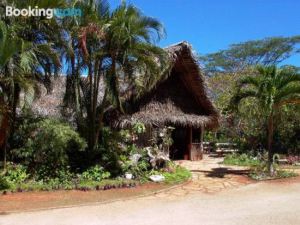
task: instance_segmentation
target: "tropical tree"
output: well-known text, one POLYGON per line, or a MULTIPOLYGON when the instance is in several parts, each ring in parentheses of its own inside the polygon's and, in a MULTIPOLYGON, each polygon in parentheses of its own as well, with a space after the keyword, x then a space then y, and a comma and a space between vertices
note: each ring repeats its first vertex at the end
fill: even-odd
POLYGON ((155 45, 155 41, 160 39, 164 33, 162 25, 155 19, 145 16, 135 7, 124 2, 111 13, 107 1, 98 1, 96 2, 83 3, 82 7, 84 12, 84 17, 79 20, 80 27, 74 29, 70 36, 70 40, 73 45, 72 49, 75 54, 71 54, 70 61, 71 72, 75 67, 76 74, 71 75, 75 78, 76 85, 74 85, 74 79, 70 80, 65 99, 67 104, 72 103, 77 109, 77 121, 81 121, 79 128, 82 134, 86 136, 90 150, 94 149, 97 145, 103 124, 103 115, 112 105, 117 107, 122 110, 122 104, 121 93, 123 88, 129 88, 137 92, 145 88, 150 87, 154 77, 160 75, 166 60, 166 55, 164 51, 155 45), (84 70, 87 74, 86 78, 80 77, 79 73, 84 70), (142 79, 144 81, 141 86, 136 83, 142 79), (78 97, 74 99, 75 95, 72 93, 77 93, 78 97), (76 87, 80 87, 80 91, 76 91, 76 87))
MULTIPOLYGON (((49 21, 44 18, 33 19, 29 17, 25 18, 15 17, 6 17, 2 16, 0 22, 0 100, 1 104, 0 115, 0 148, 4 153, 4 168, 6 163, 6 153, 8 136, 13 133, 16 117, 17 107, 20 102, 21 91, 25 93, 24 103, 33 98, 33 96, 37 88, 37 80, 46 81, 54 71, 58 71, 60 65, 59 58, 54 48, 52 47, 51 27, 55 27, 53 21, 49 21)), ((58 0, 51 3, 41 0, 36 2, 36 5, 46 7, 50 4, 50 6, 62 6, 62 1, 58 0)), ((13 1, 7 1, 2 4, 13 5, 20 8, 23 6, 30 5, 28 1, 17 2, 13 1)))
POLYGON ((293 55, 300 53, 299 45, 300 41, 300 37, 298 34, 297 36, 287 37, 270 37, 259 40, 253 40, 235 44, 230 45, 228 49, 223 50, 198 57, 203 65, 206 72, 211 75, 218 72, 221 73, 239 73, 245 70, 250 66, 254 66, 260 64, 265 66, 277 64, 282 62, 287 59, 293 55))
POLYGON ((266 67, 262 66, 257 67, 258 74, 255 76, 246 76, 239 80, 237 92, 233 97, 231 101, 231 105, 237 107, 242 100, 248 98, 254 98, 262 111, 266 118, 267 132, 267 141, 268 159, 269 171, 272 176, 274 174, 273 163, 273 156, 274 152, 272 150, 273 136, 276 123, 276 118, 280 113, 282 106, 289 104, 300 104, 300 77, 299 70, 293 67, 287 67, 279 70, 275 65, 266 67))

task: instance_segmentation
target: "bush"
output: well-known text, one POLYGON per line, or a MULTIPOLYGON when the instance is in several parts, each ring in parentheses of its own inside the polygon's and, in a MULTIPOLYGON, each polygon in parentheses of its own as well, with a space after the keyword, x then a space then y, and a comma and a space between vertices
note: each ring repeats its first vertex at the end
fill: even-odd
POLYGON ((7 170, 5 174, 5 178, 9 183, 14 184, 19 184, 24 182, 29 176, 26 171, 26 168, 22 165, 12 163, 8 163, 7 166, 7 170))
POLYGON ((32 124, 29 137, 24 147, 17 149, 13 151, 19 158, 23 159, 24 163, 28 166, 29 170, 35 174, 38 180, 60 177, 62 172, 60 171, 67 171, 69 163, 69 156, 75 152, 84 150, 86 146, 85 142, 76 131, 75 131, 68 125, 59 121, 50 119, 45 119, 33 124, 32 124))
POLYGON ((11 186, 9 182, 8 182, 4 176, 0 175, 0 190, 3 190, 11 188, 11 186))
POLYGON ((96 181, 101 181, 101 180, 109 178, 111 174, 109 172, 105 172, 102 166, 97 165, 95 166, 90 168, 86 171, 82 173, 81 178, 85 180, 96 181))
POLYGON ((191 178, 191 172, 187 169, 183 167, 179 166, 172 165, 171 168, 168 169, 171 170, 167 172, 163 172, 162 174, 165 178, 165 182, 169 184, 173 184, 180 183, 186 181, 191 178))

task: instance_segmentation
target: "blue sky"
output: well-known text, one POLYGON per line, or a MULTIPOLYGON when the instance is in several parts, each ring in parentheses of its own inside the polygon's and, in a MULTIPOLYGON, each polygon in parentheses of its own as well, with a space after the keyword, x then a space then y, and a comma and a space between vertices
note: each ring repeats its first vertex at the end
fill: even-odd
MULTIPOLYGON (((128 0, 126 1, 132 3, 142 10, 146 15, 154 17, 160 20, 164 25, 167 31, 167 37, 158 44, 163 47, 184 40, 190 42, 196 51, 201 54, 211 53, 221 49, 225 49, 231 44, 274 36, 287 36, 300 35, 300 0, 128 0)), ((300 66, 300 55, 296 55, 285 62, 291 64, 300 66)), ((122 1, 120 0, 109 0, 113 8, 122 1)))

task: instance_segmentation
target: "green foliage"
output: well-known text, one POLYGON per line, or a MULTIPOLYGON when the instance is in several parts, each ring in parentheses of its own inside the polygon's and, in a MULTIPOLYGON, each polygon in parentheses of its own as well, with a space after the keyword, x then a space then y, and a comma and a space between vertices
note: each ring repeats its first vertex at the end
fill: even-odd
POLYGON ((223 163, 226 165, 230 165, 245 166, 250 166, 248 167, 256 166, 260 164, 259 160, 244 153, 242 154, 232 153, 234 154, 227 154, 224 159, 223 163))
POLYGON ((101 165, 104 167, 105 171, 109 171, 113 177, 119 176, 122 172, 121 163, 120 164, 120 159, 122 156, 127 154, 127 146, 131 141, 131 136, 129 131, 122 130, 119 132, 111 130, 109 127, 104 127, 102 130, 102 138, 101 143, 98 147, 97 150, 99 154, 99 158, 101 161, 101 165))
POLYGON ((120 163, 122 171, 122 174, 129 173, 133 174, 134 178, 139 179, 144 179, 147 175, 149 171, 151 168, 151 166, 149 162, 149 157, 145 149, 140 149, 138 148, 134 145, 129 145, 127 149, 127 154, 124 154, 120 156, 120 163))
POLYGON ((69 155, 74 152, 81 151, 85 149, 86 145, 85 141, 68 125, 55 120, 48 119, 44 119, 32 125, 30 135, 24 147, 14 150, 15 155, 22 159, 31 171, 35 172, 38 179, 53 178, 57 177, 62 176, 61 171, 67 171, 69 164, 69 155))
POLYGON ((87 180, 82 179, 80 180, 74 180, 67 182, 62 182, 57 179, 53 179, 46 181, 48 182, 42 181, 38 181, 30 180, 26 182, 15 185, 12 185, 0 176, 0 190, 8 190, 14 192, 40 191, 63 190, 70 190, 75 189, 84 191, 93 190, 107 190, 113 188, 127 188, 134 187, 140 182, 129 180, 121 179, 117 179, 111 180, 107 179, 99 181, 87 180))
POLYGON ((16 184, 20 184, 24 182, 29 176, 29 173, 28 175, 26 169, 23 165, 11 163, 9 163, 8 162, 7 167, 5 174, 5 179, 10 183, 15 185, 16 184))
POLYGON ((142 123, 138 122, 134 124, 132 128, 132 129, 135 134, 141 134, 145 132, 146 130, 145 125, 142 123))
MULTIPOLYGON (((175 184, 180 183, 186 181, 191 178, 191 172, 187 169, 183 167, 174 165, 171 165, 171 169, 164 169, 168 171, 161 174, 165 177, 165 183, 170 184, 175 184)), ((170 165, 169 166, 170 168, 170 165)))
POLYGON ((135 187, 138 183, 138 182, 130 180, 120 179, 116 179, 112 180, 106 179, 107 180, 97 181, 86 180, 82 180, 76 185, 76 189, 87 191, 85 190, 106 190, 116 188, 126 188, 135 187))
POLYGON ((300 42, 300 36, 294 36, 292 37, 273 37, 267 38, 260 40, 249 41, 241 43, 231 45, 228 50, 222 50, 218 52, 210 54, 200 57, 200 59, 205 66, 205 69, 210 72, 228 72, 230 73, 239 72, 250 66, 254 66, 258 64, 268 65, 277 64, 283 61, 299 51, 298 45, 300 42))
POLYGON ((282 107, 281 113, 277 119, 278 120, 278 124, 275 135, 274 140, 276 149, 278 149, 278 152, 291 154, 294 155, 299 155, 300 153, 300 105, 288 105, 282 107))
MULTIPOLYGON (((275 66, 267 66, 269 67, 258 66, 257 68, 258 76, 246 76, 239 80, 237 92, 232 98, 231 105, 234 109, 238 110, 239 103, 243 100, 251 98, 255 99, 261 113, 259 118, 262 118, 262 124, 264 124, 266 128, 268 136, 267 138, 268 144, 269 164, 271 166, 272 157, 273 151, 272 151, 274 135, 274 123, 276 126, 276 119, 281 112, 282 107, 289 104, 300 104, 300 78, 299 69, 292 67, 286 67, 279 69, 275 66)), ((270 172, 271 168, 269 168, 270 172)))
POLYGON ((293 172, 295 171, 279 169, 279 167, 277 164, 273 163, 273 164, 275 171, 273 175, 270 175, 269 170, 269 166, 267 161, 262 161, 256 166, 254 168, 250 174, 249 175, 252 179, 257 180, 266 180, 273 179, 288 178, 297 176, 300 174, 293 172))
POLYGON ((103 167, 97 165, 95 166, 90 168, 86 171, 82 173, 81 177, 85 180, 97 181, 101 181, 101 180, 109 178, 111 174, 109 173, 111 172, 104 171, 103 167))
POLYGON ((155 130, 152 134, 151 144, 153 148, 154 149, 155 149, 166 154, 167 155, 169 155, 169 147, 173 144, 172 133, 172 131, 176 128, 168 126, 169 127, 165 126, 164 127, 155 129, 155 130))
MULTIPOLYGON (((200 58, 204 64, 205 70, 209 72, 207 78, 208 84, 215 103, 222 115, 221 126, 214 138, 215 141, 230 141, 238 143, 239 148, 246 151, 265 148, 267 142, 266 135, 266 108, 262 106, 261 102, 270 103, 274 100, 270 96, 261 101, 251 98, 241 100, 239 106, 239 111, 232 111, 229 106, 232 98, 236 93, 238 87, 239 81, 244 79, 248 80, 248 84, 243 84, 244 88, 248 90, 240 95, 250 94, 253 89, 255 82, 250 83, 257 77, 264 77, 256 72, 255 68, 258 64, 267 65, 273 65, 284 60, 294 54, 299 53, 298 45, 300 40, 298 35, 293 37, 278 37, 246 42, 232 45, 229 49, 210 54, 200 58), (248 77, 250 73, 252 78, 248 77)), ((274 149, 278 152, 286 153, 289 152, 296 154, 299 145, 298 140, 299 123, 298 118, 300 118, 298 107, 294 105, 281 106, 281 113, 277 115, 275 119, 278 126, 274 131, 274 149)), ((277 79, 277 84, 286 82, 290 83, 285 89, 293 89, 295 94, 295 87, 290 87, 296 84, 297 77, 295 74, 296 68, 292 66, 284 66, 280 69, 284 71, 281 77, 283 80, 277 79)), ((270 85, 270 81, 265 80, 265 91, 270 85)), ((276 93, 279 89, 280 85, 273 89, 276 93)), ((237 106, 236 102, 231 106, 237 106)))
POLYGON ((137 8, 131 4, 127 4, 125 1, 111 11, 107 1, 81 1, 77 3, 80 8, 84 10, 83 16, 77 19, 66 21, 67 28, 64 30, 70 40, 64 40, 64 51, 67 56, 67 65, 70 79, 67 80, 67 89, 64 100, 66 106, 74 110, 79 132, 86 137, 90 151, 96 150, 104 122, 104 112, 110 109, 112 105, 119 109, 120 111, 124 111, 123 104, 120 92, 120 84, 123 83, 134 88, 135 92, 139 93, 143 90, 150 89, 157 79, 164 74, 167 61, 167 53, 153 43, 164 35, 164 30, 162 24, 156 19, 146 16, 137 8), (80 72, 84 69, 88 69, 88 73, 89 81, 82 85, 80 72), (103 98, 99 98, 99 88, 103 89, 104 94, 103 98), (99 81, 103 81, 106 84, 99 87, 99 81))
POLYGON ((0 174, 0 190, 10 189, 11 187, 11 185, 10 184, 4 176, 0 174))

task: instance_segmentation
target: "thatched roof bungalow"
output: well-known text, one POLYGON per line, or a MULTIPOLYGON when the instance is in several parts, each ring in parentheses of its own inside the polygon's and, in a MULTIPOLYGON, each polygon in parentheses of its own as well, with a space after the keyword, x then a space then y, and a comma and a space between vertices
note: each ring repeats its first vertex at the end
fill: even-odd
POLYGON ((149 92, 145 93, 139 98, 130 104, 133 107, 124 114, 113 121, 113 126, 122 128, 131 126, 137 122, 141 122, 149 126, 155 127, 168 126, 172 126, 176 128, 173 136, 174 142, 173 149, 175 155, 174 158, 182 158, 195 160, 202 157, 203 145, 203 135, 204 129, 213 129, 218 127, 219 123, 219 116, 218 112, 209 98, 206 89, 204 77, 193 54, 191 46, 186 42, 183 42, 170 46, 165 49, 168 53, 171 59, 171 69, 169 74, 159 81, 149 92))
POLYGON ((204 77, 200 70, 196 60, 193 55, 191 47, 187 42, 181 42, 181 43, 170 46, 165 49, 170 55, 172 62, 172 68, 170 73, 156 84, 149 92, 145 93, 137 100, 132 103, 132 109, 125 115, 121 116, 118 120, 114 122, 114 126, 121 127, 127 127, 137 122, 156 126, 167 125, 186 127, 200 128, 202 126, 210 129, 218 127, 219 116, 216 109, 208 97, 205 84, 204 77))
MULTIPOLYGON (((137 122, 141 122, 150 127, 172 126, 176 128, 173 133, 174 144, 171 149, 172 157, 178 159, 197 159, 201 158, 203 147, 203 136, 204 130, 213 129, 217 128, 219 124, 219 116, 218 112, 209 98, 207 92, 204 77, 193 54, 191 46, 186 42, 182 42, 165 48, 170 57, 171 63, 171 68, 168 74, 165 74, 153 87, 153 88, 138 98, 133 98, 126 103, 131 107, 127 108, 125 115, 119 112, 114 116, 108 116, 110 124, 114 127, 125 128, 129 127, 137 122)), ((61 76, 53 81, 53 89, 49 95, 44 89, 42 96, 33 103, 32 108, 36 113, 44 116, 59 117, 63 103, 62 103, 65 87, 65 77, 61 76)), ((100 90, 101 94, 104 91, 100 90)))

